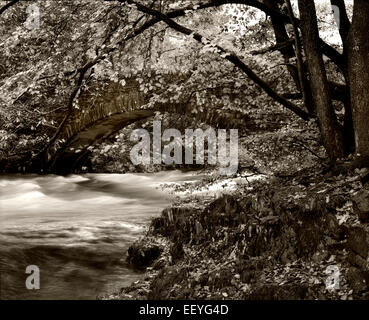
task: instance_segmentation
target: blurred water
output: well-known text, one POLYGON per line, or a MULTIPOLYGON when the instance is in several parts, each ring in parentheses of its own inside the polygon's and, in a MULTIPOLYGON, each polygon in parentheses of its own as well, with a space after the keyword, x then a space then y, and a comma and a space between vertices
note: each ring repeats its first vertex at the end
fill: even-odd
POLYGON ((95 174, 73 175, 65 177, 50 175, 41 176, 33 175, 10 175, 0 176, 0 299, 95 299, 98 294, 117 289, 139 278, 139 274, 127 268, 125 260, 128 246, 144 232, 151 217, 159 215, 161 210, 170 203, 170 196, 158 187, 160 183, 177 182, 196 180, 192 173, 183 173, 178 170, 153 174, 95 174), (40 290, 27 290, 25 286, 27 265, 37 265, 40 269, 40 290))

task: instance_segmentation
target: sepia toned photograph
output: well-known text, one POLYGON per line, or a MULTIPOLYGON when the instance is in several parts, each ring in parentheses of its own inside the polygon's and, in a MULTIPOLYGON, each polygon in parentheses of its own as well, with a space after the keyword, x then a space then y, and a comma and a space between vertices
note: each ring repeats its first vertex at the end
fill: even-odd
POLYGON ((369 0, 178 0, 0 0, 0 300, 83 300, 133 302, 135 315, 126 319, 176 318, 180 316, 234 319, 232 302, 288 300, 311 301, 369 300, 369 0))

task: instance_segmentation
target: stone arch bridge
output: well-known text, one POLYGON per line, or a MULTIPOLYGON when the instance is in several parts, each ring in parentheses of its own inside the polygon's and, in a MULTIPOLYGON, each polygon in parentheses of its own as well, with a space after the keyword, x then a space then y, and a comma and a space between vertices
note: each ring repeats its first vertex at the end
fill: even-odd
POLYGON ((90 147, 99 143, 115 134, 126 126, 140 120, 153 116, 156 111, 167 112, 186 115, 193 116, 198 120, 208 124, 216 128, 240 128, 245 125, 245 116, 239 114, 216 110, 213 108, 209 108, 200 113, 194 111, 194 106, 190 104, 178 104, 166 103, 149 108, 145 108, 146 102, 144 97, 140 92, 136 83, 130 82, 123 87, 118 83, 110 83, 101 89, 91 89, 81 95, 78 102, 78 106, 69 118, 60 135, 58 145, 54 146, 52 152, 47 153, 47 160, 46 171, 59 174, 67 174, 73 172, 85 161, 89 154, 90 147))

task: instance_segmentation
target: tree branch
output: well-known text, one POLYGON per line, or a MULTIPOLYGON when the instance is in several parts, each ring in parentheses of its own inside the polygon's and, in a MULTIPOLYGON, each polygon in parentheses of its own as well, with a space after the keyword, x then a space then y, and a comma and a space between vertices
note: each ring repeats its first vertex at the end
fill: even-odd
POLYGON ((11 1, 3 6, 3 7, 0 8, 0 15, 6 10, 17 3, 18 2, 21 0, 13 0, 11 1))
POLYGON ((41 169, 46 170, 48 169, 48 164, 54 159, 49 159, 49 152, 52 145, 57 140, 73 112, 73 104, 75 100, 82 85, 84 77, 89 68, 81 70, 79 77, 75 86, 70 96, 68 104, 68 109, 66 114, 53 136, 42 150, 33 157, 30 160, 27 164, 33 166, 36 160, 41 161, 38 165, 42 165, 41 169))
MULTIPOLYGON (((167 17, 172 19, 183 16, 190 10, 199 10, 206 9, 214 7, 219 7, 226 4, 240 4, 253 7, 262 11, 269 16, 273 15, 280 18, 286 23, 291 24, 290 17, 277 10, 271 8, 267 6, 263 3, 256 0, 210 0, 208 3, 200 5, 194 9, 193 5, 180 9, 174 10, 165 14, 167 17)), ((339 67, 343 72, 346 68, 345 60, 341 54, 334 48, 319 38, 319 45, 321 49, 323 54, 325 55, 339 67)), ((162 20, 158 18, 154 17, 148 21, 140 27, 132 37, 135 37, 136 35, 141 33, 162 20)), ((300 20, 297 18, 293 18, 297 26, 300 26, 300 20)), ((122 3, 132 3, 132 2, 125 0, 116 0, 122 3)))
MULTIPOLYGON (((98 56, 80 69, 66 72, 63 75, 68 76, 79 73, 80 70, 88 66, 92 67, 101 61, 107 58, 107 56, 117 50, 125 42, 134 38, 162 20, 154 16, 153 18, 146 22, 140 27, 136 29, 129 35, 120 41, 113 47, 98 56)), ((254 0, 212 0, 207 3, 198 6, 195 10, 209 9, 207 8, 218 7, 227 4, 242 4, 254 7, 264 12, 269 15, 273 14, 283 19, 286 23, 290 23, 290 18, 279 11, 270 8, 258 1, 254 0)), ((339 52, 329 45, 320 39, 320 44, 322 52, 325 55, 335 63, 340 69, 344 68, 344 60, 339 52)), ((169 18, 175 18, 183 16, 190 10, 194 10, 194 6, 192 5, 181 9, 177 9, 165 14, 169 18)), ((134 2, 123 0, 116 0, 122 3, 134 3, 134 2)), ((300 23, 299 19, 294 18, 298 26, 300 23)), ((138 21, 142 18, 141 16, 138 21)))
MULTIPOLYGON (((238 57, 233 53, 229 52, 223 48, 218 45, 214 45, 218 52, 223 58, 227 60, 233 64, 241 70, 252 80, 258 85, 274 100, 281 104, 288 109, 292 111, 300 117, 305 120, 307 120, 315 116, 306 112, 290 102, 284 98, 276 92, 263 80, 238 57)), ((210 43, 210 41, 201 35, 197 33, 192 31, 192 30, 177 23, 171 19, 166 15, 156 10, 147 7, 141 4, 131 0, 128 0, 125 2, 136 5, 137 9, 142 12, 151 15, 164 22, 170 27, 175 30, 186 35, 192 35, 194 39, 203 44, 206 43, 210 43)))

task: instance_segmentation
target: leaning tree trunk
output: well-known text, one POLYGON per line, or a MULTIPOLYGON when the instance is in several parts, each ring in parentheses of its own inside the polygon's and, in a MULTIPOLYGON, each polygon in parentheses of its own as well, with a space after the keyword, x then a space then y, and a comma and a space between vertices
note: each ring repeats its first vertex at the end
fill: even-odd
POLYGON ((369 165, 369 32, 369 1, 365 0, 355 0, 352 23, 349 36, 349 51, 348 55, 349 65, 349 78, 351 94, 351 99, 352 113, 354 125, 356 153, 365 161, 362 165, 369 165))
POLYGON ((335 114, 330 95, 330 91, 327 79, 326 72, 321 52, 319 46, 319 37, 315 5, 313 0, 298 0, 304 49, 311 83, 310 83, 319 123, 324 145, 326 149, 331 162, 334 163, 337 158, 343 157, 344 153, 342 134, 335 114))

